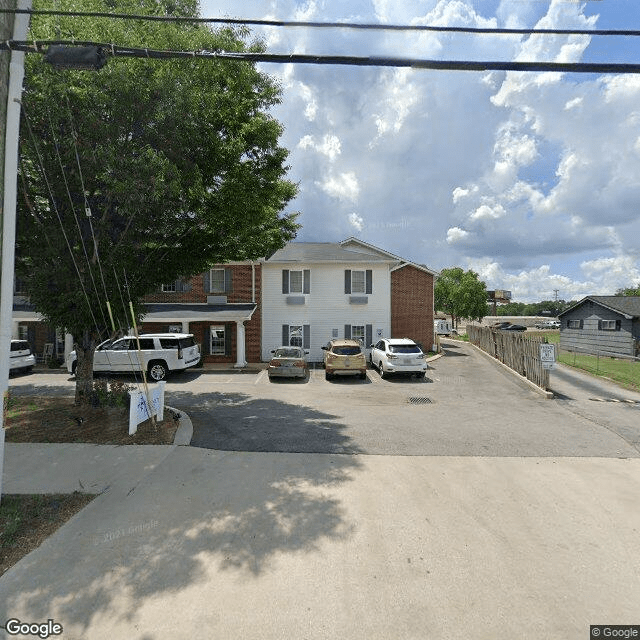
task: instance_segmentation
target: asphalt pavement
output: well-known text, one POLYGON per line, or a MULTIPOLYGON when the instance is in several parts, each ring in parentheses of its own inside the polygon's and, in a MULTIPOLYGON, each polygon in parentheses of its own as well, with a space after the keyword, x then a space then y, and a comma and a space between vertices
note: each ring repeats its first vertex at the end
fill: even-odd
POLYGON ((433 365, 429 382, 381 381, 370 371, 365 385, 341 380, 332 385, 318 375, 303 384, 264 384, 259 374, 203 375, 168 383, 169 405, 193 404, 193 446, 143 447, 104 447, 89 445, 7 445, 3 490, 7 493, 55 490, 81 486, 99 496, 46 541, 0 578, 0 621, 45 622, 50 619, 64 627, 60 638, 162 640, 166 638, 323 639, 523 638, 577 640, 589 637, 589 624, 635 624, 640 614, 640 511, 640 460, 633 440, 586 416, 589 403, 608 411, 606 420, 632 426, 632 404, 598 402, 566 393, 560 401, 543 398, 468 345, 458 344, 433 365), (409 398, 428 397, 432 402, 413 406, 409 398), (314 451, 291 451, 312 440, 314 451))

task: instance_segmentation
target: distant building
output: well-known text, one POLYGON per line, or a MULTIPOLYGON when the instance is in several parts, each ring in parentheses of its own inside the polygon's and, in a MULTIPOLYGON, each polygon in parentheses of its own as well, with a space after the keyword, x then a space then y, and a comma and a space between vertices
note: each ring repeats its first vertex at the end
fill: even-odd
POLYGON ((640 352, 640 296, 588 296, 558 315, 561 324, 560 333, 560 348, 565 350, 608 355, 638 356, 640 352))

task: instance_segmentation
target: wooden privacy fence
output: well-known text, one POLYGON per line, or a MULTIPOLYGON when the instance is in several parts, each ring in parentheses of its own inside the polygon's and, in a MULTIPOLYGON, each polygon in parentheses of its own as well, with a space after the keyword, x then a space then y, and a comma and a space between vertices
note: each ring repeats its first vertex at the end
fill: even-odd
POLYGON ((469 324, 466 329, 470 342, 497 359, 542 389, 547 390, 549 385, 549 369, 544 369, 540 356, 540 343, 547 343, 546 337, 529 335, 517 332, 504 331, 469 324))

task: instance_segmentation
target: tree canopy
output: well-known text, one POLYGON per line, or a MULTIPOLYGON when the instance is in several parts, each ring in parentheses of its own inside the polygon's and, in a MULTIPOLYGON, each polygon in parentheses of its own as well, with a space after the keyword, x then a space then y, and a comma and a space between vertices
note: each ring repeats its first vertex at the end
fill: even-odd
MULTIPOLYGON (((282 214, 298 187, 286 179, 288 151, 278 145, 282 127, 268 111, 282 99, 279 84, 247 62, 188 59, 157 60, 113 58, 99 71, 54 70, 41 56, 29 55, 26 59, 21 132, 17 256, 16 274, 24 281, 32 304, 48 321, 71 332, 88 349, 112 330, 105 303, 109 300, 118 329, 132 326, 127 304, 130 298, 138 315, 142 296, 166 283, 204 271, 210 264, 269 255, 296 236, 296 213, 282 214)), ((264 50, 260 42, 249 43, 247 30, 227 28, 215 32, 199 24, 59 16, 33 16, 30 37, 35 39, 93 41, 159 49, 251 51, 264 50)), ((197 1, 181 0, 60 0, 56 9, 123 13, 198 16, 197 1)))
POLYGON ((465 272, 460 266, 448 269, 443 269, 435 283, 434 292, 434 298, 435 308, 451 316, 454 324, 458 318, 480 319, 486 315, 487 309, 487 293, 485 283, 479 279, 478 274, 471 270, 465 272))
POLYGON ((622 296, 640 296, 640 283, 635 287, 621 288, 616 291, 615 295, 622 296))

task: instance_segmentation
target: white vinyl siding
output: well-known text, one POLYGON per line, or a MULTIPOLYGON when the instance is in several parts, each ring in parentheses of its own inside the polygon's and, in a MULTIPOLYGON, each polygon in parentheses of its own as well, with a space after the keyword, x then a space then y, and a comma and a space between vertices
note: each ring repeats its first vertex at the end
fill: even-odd
POLYGON ((373 335, 384 337, 390 336, 391 320, 391 279, 388 263, 349 264, 341 263, 330 264, 318 263, 300 265, 303 271, 310 269, 312 277, 312 293, 306 297, 305 304, 295 307, 287 304, 287 295, 282 295, 288 290, 289 276, 288 271, 296 271, 296 265, 271 264, 267 261, 262 268, 262 360, 268 361, 274 348, 281 346, 283 338, 282 327, 286 325, 311 326, 309 361, 321 362, 323 354, 321 347, 334 337, 334 331, 338 331, 339 337, 343 337, 344 325, 371 326, 373 335), (351 295, 345 295, 345 271, 354 269, 365 274, 365 288, 368 270, 373 286, 372 293, 366 294, 368 303, 356 306, 350 302, 351 295))

